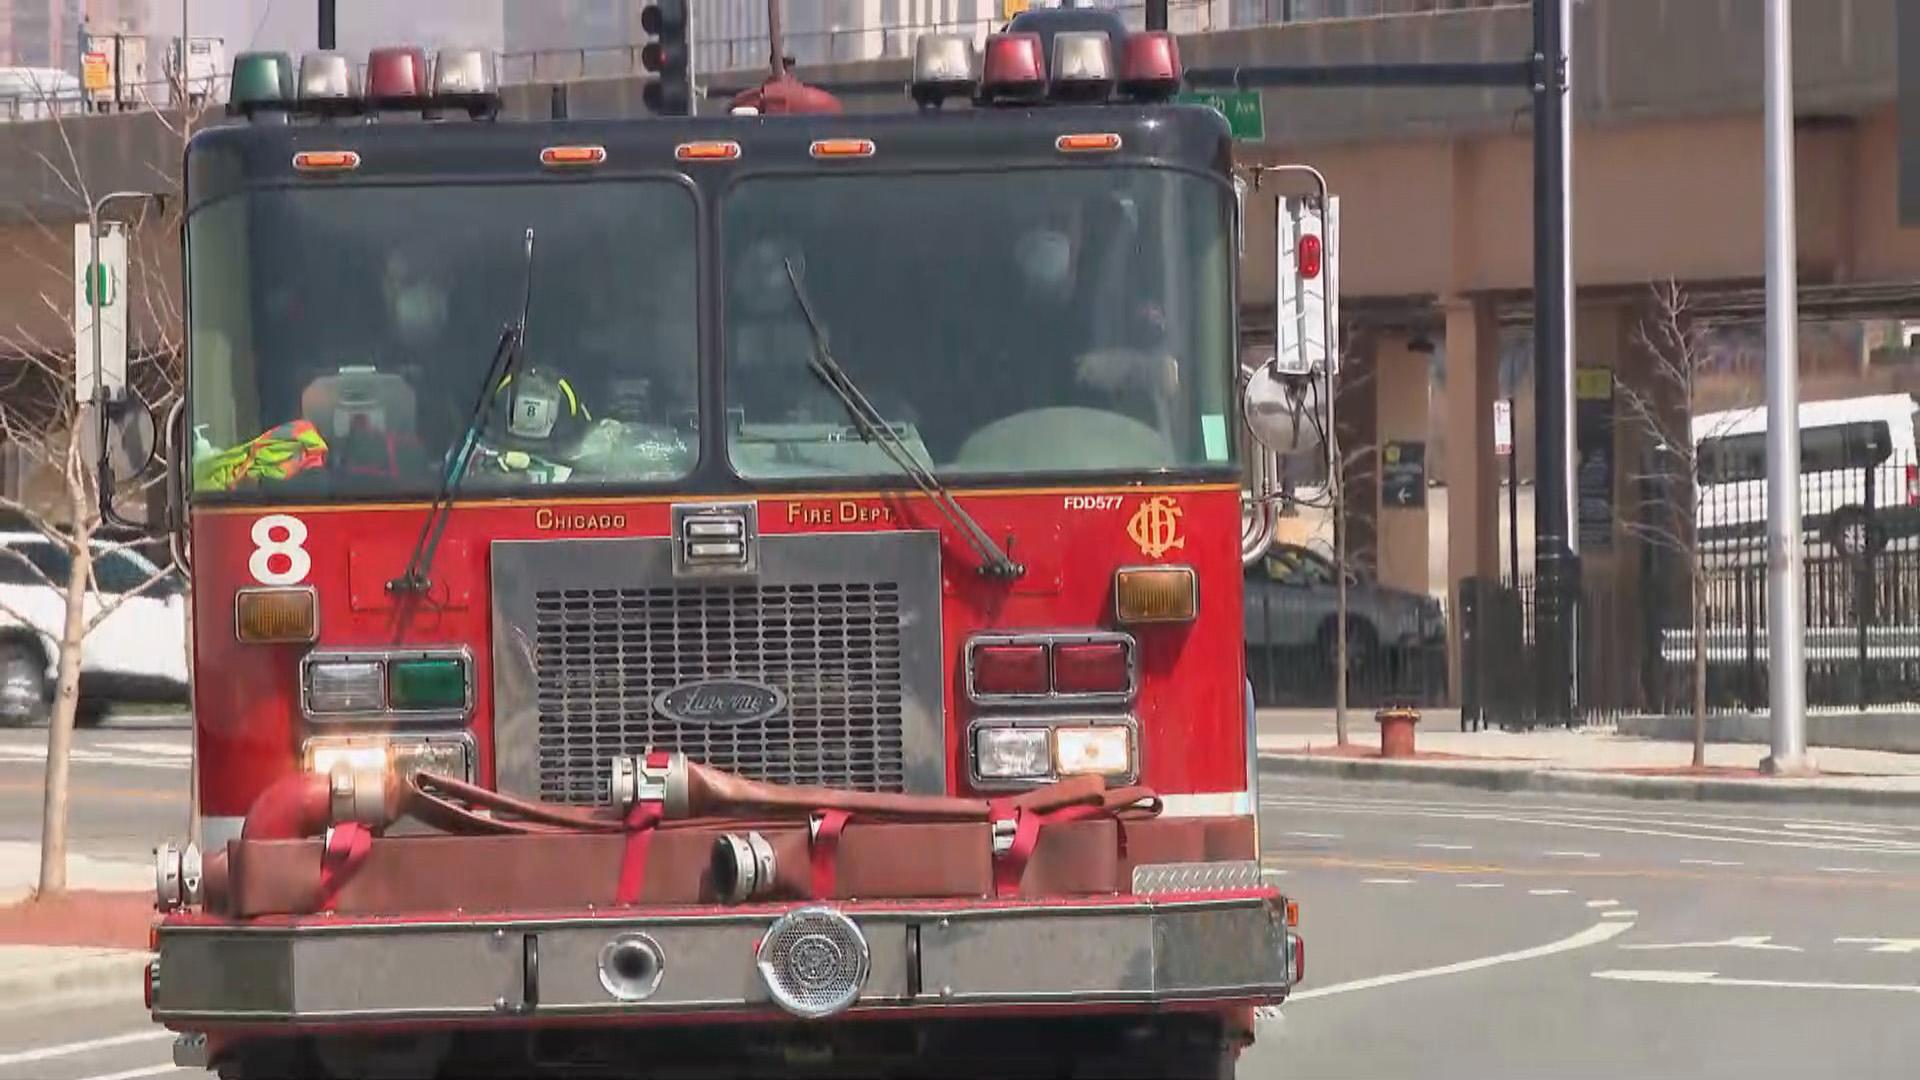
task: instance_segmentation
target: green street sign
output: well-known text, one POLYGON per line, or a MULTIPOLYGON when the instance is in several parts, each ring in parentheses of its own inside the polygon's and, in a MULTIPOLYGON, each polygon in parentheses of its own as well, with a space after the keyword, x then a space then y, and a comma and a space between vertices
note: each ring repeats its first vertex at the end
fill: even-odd
POLYGON ((1184 93, 1177 95, 1177 100, 1186 103, 1207 105, 1219 112, 1227 119, 1233 137, 1240 140, 1259 141, 1264 139, 1264 119, 1261 95, 1257 90, 1242 91, 1213 91, 1184 93))

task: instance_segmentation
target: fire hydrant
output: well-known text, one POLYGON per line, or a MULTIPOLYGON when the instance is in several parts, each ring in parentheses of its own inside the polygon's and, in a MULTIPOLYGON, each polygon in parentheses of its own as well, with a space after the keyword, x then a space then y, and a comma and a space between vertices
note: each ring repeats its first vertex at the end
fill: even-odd
POLYGON ((1418 711, 1411 708, 1387 708, 1377 711, 1375 718, 1381 729, 1381 757, 1386 758, 1409 758, 1415 756, 1415 727, 1420 718, 1418 711))

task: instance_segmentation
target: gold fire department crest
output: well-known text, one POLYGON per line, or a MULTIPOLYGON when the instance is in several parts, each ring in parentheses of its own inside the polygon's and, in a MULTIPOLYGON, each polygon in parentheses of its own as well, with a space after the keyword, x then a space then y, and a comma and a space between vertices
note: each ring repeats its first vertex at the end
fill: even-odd
POLYGON ((1185 539, 1181 534, 1179 520, 1183 512, 1174 499, 1168 496, 1156 496, 1143 502, 1128 523, 1127 533, 1146 557, 1158 559, 1172 549, 1184 549, 1185 539))

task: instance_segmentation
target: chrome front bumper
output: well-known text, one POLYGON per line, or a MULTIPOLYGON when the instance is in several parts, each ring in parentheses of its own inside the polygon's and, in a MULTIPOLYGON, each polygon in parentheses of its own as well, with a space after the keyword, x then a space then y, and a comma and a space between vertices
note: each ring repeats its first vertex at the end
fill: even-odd
MULTIPOLYGON (((319 918, 242 925, 178 916, 160 927, 152 1010, 156 1021, 186 1031, 297 1024, 304 1028, 391 1021, 538 1024, 543 1018, 622 1017, 721 1021, 799 1016, 777 999, 763 944, 793 905, 715 910, 366 922, 319 918), (640 938, 654 946, 655 978, 607 976, 611 945, 640 938)), ((839 903, 826 906, 830 920, 842 915, 864 955, 857 989, 848 994, 847 1014, 1033 1005, 1150 1008, 1181 1002, 1268 1006, 1287 996, 1295 941, 1286 926, 1286 900, 1272 889, 1253 888, 1215 895, 1137 896, 1064 903, 1009 902, 839 903)), ((801 984, 832 967, 817 944, 792 949, 801 984)))

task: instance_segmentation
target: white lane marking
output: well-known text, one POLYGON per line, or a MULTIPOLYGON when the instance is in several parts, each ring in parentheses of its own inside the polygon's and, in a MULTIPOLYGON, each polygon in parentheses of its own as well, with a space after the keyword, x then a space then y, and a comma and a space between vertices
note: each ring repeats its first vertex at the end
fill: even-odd
POLYGON ((8 1053, 0 1054, 0 1067, 7 1067, 139 1043, 173 1039, 173 1033, 162 1029, 148 1029, 123 1034, 70 1043, 46 1046, 8 1053))
POLYGON ((1565 858, 1596 859, 1600 857, 1598 853, 1584 851, 1564 850, 1551 850, 1544 853, 1547 857, 1565 858))
POLYGON ((1529 895, 1536 896, 1549 896, 1568 895, 1570 890, 1562 888, 1537 888, 1529 890, 1529 895))
MULTIPOLYGON (((186 770, 190 763, 190 758, 163 759, 149 756, 124 755, 77 748, 70 751, 73 763, 79 764, 134 768, 186 770)), ((0 747, 0 763, 15 764, 37 764, 46 762, 45 748, 0 747)))
POLYGON ((1834 874, 1847 874, 1868 875, 1880 873, 1877 869, 1856 867, 1818 867, 1819 872, 1834 874))
POLYGON ((1457 888, 1468 889, 1496 889, 1505 888, 1504 883, 1492 882, 1464 882, 1455 884, 1457 888))
POLYGON ((1342 834, 1305 831, 1288 831, 1284 835, 1297 838, 1316 839, 1337 840, 1342 838, 1342 834))
POLYGON ((1604 910, 1601 917, 1608 919, 1625 919, 1630 920, 1638 917, 1638 910, 1620 908, 1604 910))
POLYGON ((1272 868, 1262 868, 1261 873, 1263 877, 1278 877, 1287 875, 1288 871, 1284 869, 1272 868))
POLYGON ((1412 884, 1411 879, 1397 878, 1371 878, 1362 880, 1362 884, 1371 885, 1407 885, 1412 884))
POLYGON ((1741 861, 1698 858, 1679 859, 1680 864, 1716 867, 1738 867, 1744 865, 1741 861))
POLYGON ((1837 843, 1819 838, 1779 838, 1779 830, 1702 824, 1694 822, 1649 820, 1646 824, 1667 825, 1671 828, 1636 827, 1616 822, 1563 819, 1553 817, 1550 811, 1530 811, 1524 816, 1468 810, 1441 810, 1407 809, 1386 805, 1325 803, 1296 800, 1269 804, 1321 812, 1381 816, 1409 816, 1513 824, 1718 843, 1856 853, 1920 855, 1920 843, 1860 839, 1837 843), (1674 830, 1704 830, 1716 830, 1712 832, 1674 830))
POLYGON ((1729 948, 1762 951, 1779 951, 1804 952, 1801 947, 1771 943, 1771 935, 1742 935, 1719 941, 1632 944, 1619 946, 1622 950, 1639 951, 1655 951, 1729 948))
POLYGON ((178 1075, 188 1075, 180 1066, 170 1065, 153 1066, 85 1077, 80 1080, 138 1080, 142 1078, 171 1074, 178 1075))
POLYGON ((1595 978, 1617 981, 1685 985, 1812 990, 1831 990, 1906 993, 1920 993, 1920 984, 1845 983, 1783 980, 1765 980, 1721 977, 1716 972, 1641 970, 1609 970, 1592 973, 1595 978))
POLYGON ((1597 899, 1586 901, 1585 906, 1589 908, 1594 909, 1613 907, 1618 905, 1618 901, 1611 899, 1597 899))
POLYGON ((1624 922, 1603 922, 1558 941, 1522 950, 1435 967, 1367 978, 1297 992, 1289 996, 1289 1003, 1434 977, 1464 973, 1491 967, 1530 960, 1575 950, 1608 941, 1631 928, 1632 924, 1624 922))
POLYGON ((1834 939, 1835 944, 1862 944, 1874 946, 1868 951, 1878 953, 1911 953, 1920 952, 1920 939, 1908 938, 1850 937, 1838 937, 1834 939))
POLYGON ((1643 824, 1663 824, 1721 828, 1754 833, 1771 833, 1791 824, 1806 830, 1920 835, 1920 825, 1831 821, 1819 819, 1786 819, 1755 827, 1752 814, 1721 814, 1695 808, 1685 811, 1641 809, 1633 807, 1585 806, 1556 799, 1548 803, 1515 795, 1498 802, 1454 800, 1437 801, 1269 792, 1262 797, 1262 804, 1290 805, 1370 806, 1403 810, 1467 810, 1536 813, 1581 820, 1612 822, 1625 820, 1643 824))
POLYGON ((1447 851, 1473 851, 1473 845, 1465 844, 1434 842, 1420 842, 1416 846, 1423 849, 1447 851))

